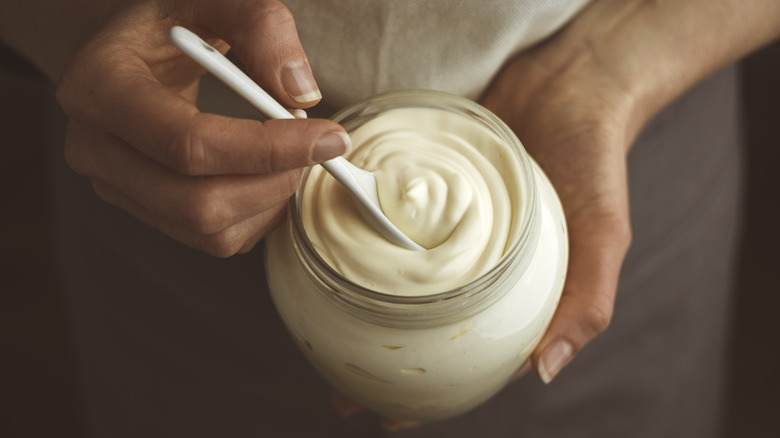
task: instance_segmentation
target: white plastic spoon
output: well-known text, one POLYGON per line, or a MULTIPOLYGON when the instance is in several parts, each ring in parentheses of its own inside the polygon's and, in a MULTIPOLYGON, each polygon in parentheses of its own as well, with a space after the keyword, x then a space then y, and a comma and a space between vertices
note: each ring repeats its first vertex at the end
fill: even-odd
MULTIPOLYGON (((222 81, 270 119, 293 119, 293 115, 276 101, 237 67, 217 50, 190 31, 180 26, 176 26, 170 29, 169 36, 174 45, 222 81)), ((355 201, 361 213, 371 226, 391 242, 408 249, 425 250, 399 230, 384 214, 379 202, 375 177, 371 172, 358 168, 342 157, 337 157, 320 164, 347 189, 355 201)))

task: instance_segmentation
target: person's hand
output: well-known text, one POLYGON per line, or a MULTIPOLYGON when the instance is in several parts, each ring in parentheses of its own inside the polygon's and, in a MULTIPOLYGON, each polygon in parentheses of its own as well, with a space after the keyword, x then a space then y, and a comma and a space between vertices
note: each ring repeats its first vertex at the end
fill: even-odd
MULTIPOLYGON (((632 120, 628 96, 605 81, 586 81, 572 73, 551 73, 543 55, 544 45, 513 59, 498 75, 481 102, 510 126, 553 183, 563 205, 570 237, 570 256, 566 282, 559 305, 548 329, 528 363, 518 371, 518 376, 528 372, 533 364, 542 379, 548 383, 587 342, 606 329, 611 317, 620 268, 631 239, 628 205, 625 158, 628 146, 636 132, 636 123, 632 120)), ((341 415, 347 417, 363 410, 360 406, 334 390, 332 404, 341 415)), ((384 417, 379 419, 386 428, 394 430, 419 426, 419 422, 384 417)))
POLYGON ((318 103, 320 95, 298 37, 291 13, 278 1, 202 0, 189 1, 160 0, 141 2, 119 14, 80 50, 65 70, 57 90, 58 100, 69 117, 64 155, 73 170, 89 177, 98 196, 187 245, 221 257, 248 251, 283 218, 286 202, 297 186, 300 168, 338 156, 349 148, 349 138, 337 123, 321 119, 256 121, 232 118, 200 112, 195 105, 200 77, 206 72, 169 42, 168 31, 174 25, 186 26, 225 53, 231 45, 252 78, 285 106, 304 109, 318 103))
MULTIPOLYGON (((551 73, 542 45, 513 59, 502 69, 480 102, 507 123, 553 183, 563 205, 570 237, 570 256, 566 282, 559 305, 547 331, 531 358, 518 372, 518 377, 531 369, 532 364, 545 382, 549 382, 587 342, 606 329, 611 317, 620 268, 631 239, 628 204, 625 157, 638 125, 633 118, 628 95, 608 82, 608 72, 602 72, 599 80, 576 77, 580 71, 551 73)), ((362 411, 362 407, 335 390, 330 401, 340 415, 347 417, 362 411)), ((419 422, 383 417, 379 419, 384 427, 394 430, 419 426, 419 422)))
MULTIPOLYGON (((605 0, 592 3, 561 31, 529 50, 508 61, 481 99, 481 103, 496 114, 510 126, 551 180, 562 202, 569 231, 570 244, 569 267, 560 303, 548 329, 528 362, 516 373, 516 379, 534 367, 545 382, 550 382, 585 345, 607 328, 612 316, 619 273, 631 240, 626 173, 626 154, 642 126, 661 109, 708 74, 780 36, 780 3, 772 0, 759 0, 746 7, 735 0, 695 0, 663 3, 646 1, 605 0)), ((341 394, 335 393, 332 401, 337 411, 345 417, 364 409, 341 394)), ((384 418, 382 423, 393 429, 413 427, 420 423, 384 418)))
POLYGON ((582 71, 565 69, 559 70, 547 63, 543 45, 512 60, 500 74, 481 102, 508 124, 553 183, 563 206, 569 233, 570 258, 567 276, 560 302, 549 327, 532 356, 532 361, 540 377, 547 383, 591 340, 606 329, 611 318, 620 269, 631 240, 625 162, 627 150, 636 133, 637 124, 632 118, 631 98, 610 80, 608 70, 593 76, 580 76, 582 71))
POLYGON ((532 356, 532 361, 540 377, 547 383, 591 340, 606 329, 611 319, 620 269, 631 239, 626 172, 626 155, 641 127, 661 109, 704 77, 780 35, 780 3, 762 0, 746 8, 734 0, 698 0, 664 3, 640 1, 605 0, 592 3, 561 31, 507 63, 483 97, 482 103, 508 124, 551 180, 562 202, 570 236, 569 266, 561 300, 549 327, 532 356))
MULTIPOLYGON (((331 389, 331 405, 339 416, 345 419, 350 418, 355 415, 365 411, 364 407, 337 390, 331 389)), ((414 428, 423 424, 419 421, 409 420, 384 416, 380 416, 379 421, 382 428, 388 431, 395 431, 405 429, 414 428)))

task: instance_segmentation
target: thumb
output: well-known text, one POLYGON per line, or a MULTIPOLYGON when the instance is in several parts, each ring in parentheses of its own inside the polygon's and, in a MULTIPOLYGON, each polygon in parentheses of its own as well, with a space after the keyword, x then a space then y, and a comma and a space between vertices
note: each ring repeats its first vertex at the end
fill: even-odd
POLYGON ((246 68, 248 75, 262 86, 286 107, 307 108, 313 106, 321 99, 321 93, 315 81, 306 56, 300 42, 292 15, 284 5, 275 0, 265 0, 247 1, 235 0, 215 2, 208 0, 199 0, 193 6, 193 20, 232 46, 246 68))
POLYGON ((532 357, 539 375, 545 383, 549 383, 574 356, 589 342, 607 328, 611 319, 621 265, 630 243, 630 227, 627 214, 593 216, 585 220, 570 221, 570 255, 567 276, 560 302, 547 331, 534 352, 532 357))

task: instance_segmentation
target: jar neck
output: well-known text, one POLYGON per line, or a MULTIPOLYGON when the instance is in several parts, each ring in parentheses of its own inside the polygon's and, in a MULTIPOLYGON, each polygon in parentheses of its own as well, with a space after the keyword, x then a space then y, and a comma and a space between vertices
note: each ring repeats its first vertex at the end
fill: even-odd
MULTIPOLYGON (((468 100, 441 93, 424 92, 423 96, 431 96, 431 102, 438 104, 444 96, 449 110, 454 105, 494 131, 510 145, 517 156, 521 178, 517 193, 524 205, 520 217, 514 218, 512 237, 502 257, 494 267, 474 280, 457 288, 448 291, 422 296, 402 296, 386 294, 360 286, 346 278, 327 264, 317 252, 307 234, 301 214, 303 194, 310 173, 308 169, 304 171, 299 188, 289 205, 289 230, 297 258, 312 282, 329 301, 349 314, 372 323, 390 327, 407 328, 418 328, 444 325, 468 318, 477 314, 497 301, 517 283, 527 268, 539 243, 541 223, 540 202, 533 168, 526 152, 511 130, 499 119, 478 105, 468 100)), ((380 98, 389 99, 399 96, 406 106, 409 99, 414 98, 415 104, 420 104, 420 91, 390 93, 380 98)), ((350 108, 356 114, 366 114, 360 103, 350 108)), ((337 121, 350 116, 349 111, 342 112, 333 117, 337 121)))

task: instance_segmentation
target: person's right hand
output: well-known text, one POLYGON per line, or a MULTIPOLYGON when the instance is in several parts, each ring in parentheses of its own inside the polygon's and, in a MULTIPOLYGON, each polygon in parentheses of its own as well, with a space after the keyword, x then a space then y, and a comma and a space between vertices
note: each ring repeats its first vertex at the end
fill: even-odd
POLYGON ((195 105, 200 77, 206 72, 169 42, 168 31, 174 25, 186 26, 225 53, 232 45, 251 77, 285 106, 304 109, 318 103, 320 94, 298 38, 292 15, 276 0, 241 1, 237 0, 161 0, 140 2, 108 24, 71 60, 58 86, 57 99, 70 118, 65 143, 65 158, 72 169, 89 177, 97 194, 104 200, 119 207, 182 243, 221 258, 249 250, 283 218, 286 202, 297 186, 300 168, 335 157, 350 148, 349 138, 339 124, 323 119, 257 121, 232 118, 200 112, 195 105))

